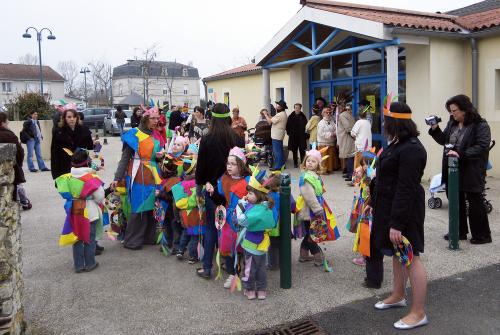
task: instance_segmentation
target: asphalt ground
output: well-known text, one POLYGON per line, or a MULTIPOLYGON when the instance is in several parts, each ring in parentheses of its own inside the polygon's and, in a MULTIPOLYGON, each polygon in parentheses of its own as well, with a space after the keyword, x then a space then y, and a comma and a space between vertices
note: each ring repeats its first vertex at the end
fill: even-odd
MULTIPOLYGON (((346 304, 325 312, 319 313, 298 321, 271 329, 262 330, 255 332, 249 332, 245 334, 264 334, 280 328, 305 328, 304 324, 308 324, 310 328, 317 329, 317 333, 341 335, 364 334, 380 335, 401 334, 423 335, 432 334, 448 335, 467 334, 500 334, 500 291, 494 283, 500 283, 500 264, 458 274, 430 282, 428 286, 429 292, 426 308, 430 323, 426 326, 403 332, 394 328, 392 324, 404 315, 410 307, 397 308, 379 311, 372 306, 383 297, 373 297, 346 304)), ((407 294, 411 295, 409 289, 407 294)))
MULTIPOLYGON (((195 275, 195 265, 162 255, 155 246, 148 246, 140 251, 125 250, 118 242, 106 240, 100 242, 105 248, 104 254, 98 257, 100 267, 90 273, 77 274, 73 273, 71 248, 60 248, 57 243, 64 219, 63 200, 56 191, 49 173, 27 173, 26 189, 33 204, 33 209, 22 213, 23 269, 25 283, 24 302, 26 320, 31 334, 209 334, 262 329, 304 318, 364 299, 378 300, 389 292, 391 285, 391 273, 390 260, 386 260, 385 281, 380 291, 360 287, 364 277, 364 268, 351 264, 353 235, 346 231, 345 226, 352 202, 353 189, 346 186, 339 173, 325 177, 327 193, 326 198, 336 215, 341 235, 340 240, 324 244, 325 253, 333 268, 333 273, 326 273, 308 263, 297 263, 299 241, 292 241, 292 289, 284 290, 279 288, 279 272, 268 271, 268 298, 264 301, 249 301, 240 293, 231 293, 222 287, 224 281, 204 280, 195 275)), ((494 208, 489 217, 493 240, 492 244, 475 246, 463 241, 460 251, 450 251, 441 236, 447 231, 448 214, 446 200, 441 210, 427 210, 425 228, 426 239, 425 252, 422 256, 430 281, 500 263, 500 228, 499 224, 500 210, 500 180, 488 177, 489 196, 494 208)), ((106 184, 111 181, 121 150, 119 139, 114 137, 102 148, 107 167, 100 173, 106 184)), ((297 194, 298 170, 290 170, 294 179, 292 194, 297 194)), ((401 315, 386 316, 390 326, 401 315)), ((428 315, 432 322, 436 311, 431 309, 428 315)), ((340 318, 336 323, 344 325, 344 319, 340 318)), ((429 297, 434 294, 431 287, 429 297)))

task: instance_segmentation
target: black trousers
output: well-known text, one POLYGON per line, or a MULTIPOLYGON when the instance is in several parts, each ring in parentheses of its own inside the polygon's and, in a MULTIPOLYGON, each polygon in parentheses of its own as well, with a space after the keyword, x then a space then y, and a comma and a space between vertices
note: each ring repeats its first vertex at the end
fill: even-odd
POLYGON ((297 148, 293 148, 289 150, 292 151, 294 165, 297 165, 304 161, 305 155, 305 148, 299 147, 295 147, 297 148), (296 152, 299 152, 300 156, 300 162, 298 162, 298 153, 296 152))
POLYGON ((156 243, 156 221, 153 216, 153 211, 145 211, 147 212, 135 213, 131 213, 130 218, 127 224, 124 241, 124 245, 131 248, 139 247, 145 244, 152 245, 156 243))
POLYGON ((380 285, 383 281, 383 277, 384 273, 383 262, 384 255, 380 251, 375 248, 375 243, 373 237, 373 233, 370 237, 370 257, 366 257, 365 262, 366 278, 369 283, 376 285, 380 285))
POLYGON ((472 238, 481 239, 487 238, 491 236, 488 217, 484 203, 484 197, 482 193, 476 193, 459 191, 459 235, 463 237, 467 235, 468 231, 466 201, 467 200, 469 204, 468 222, 470 227, 472 238))

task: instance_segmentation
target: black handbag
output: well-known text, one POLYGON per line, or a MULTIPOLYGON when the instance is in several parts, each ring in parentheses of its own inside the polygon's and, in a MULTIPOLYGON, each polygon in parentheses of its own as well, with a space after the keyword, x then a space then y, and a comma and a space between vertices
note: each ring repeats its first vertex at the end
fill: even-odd
POLYGON ((23 128, 20 133, 20 142, 24 144, 28 144, 27 143, 30 138, 31 137, 27 134, 26 129, 23 128))

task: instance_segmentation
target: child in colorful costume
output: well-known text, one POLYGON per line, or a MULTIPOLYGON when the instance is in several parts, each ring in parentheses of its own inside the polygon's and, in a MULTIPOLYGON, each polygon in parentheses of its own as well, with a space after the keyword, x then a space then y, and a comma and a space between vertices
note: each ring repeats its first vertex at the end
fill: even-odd
POLYGON ((130 218, 127 223, 127 229, 125 233, 124 244, 125 248, 134 250, 141 249, 143 244, 155 244, 156 240, 156 222, 153 216, 153 210, 155 207, 155 192, 161 183, 161 179, 158 172, 157 161, 157 154, 161 149, 159 141, 154 138, 152 134, 155 128, 159 118, 159 113, 157 108, 151 108, 144 112, 139 127, 131 129, 122 135, 122 141, 126 144, 122 152, 122 157, 118 166, 112 186, 116 187, 118 182, 125 176, 125 180, 128 197, 126 198, 130 203, 130 218))
POLYGON ((262 173, 255 169, 246 188, 248 192, 247 196, 239 202, 235 213, 238 224, 243 228, 239 231, 237 244, 241 246, 245 252, 245 268, 244 275, 242 279, 245 289, 244 293, 249 301, 257 298, 260 300, 266 299, 267 281, 266 268, 267 258, 266 254, 270 245, 269 230, 275 228, 276 224, 272 209, 274 206, 274 201, 269 196, 269 190, 266 186, 270 180, 263 180, 266 171, 262 173))
POLYGON ((246 187, 249 180, 250 171, 246 164, 246 157, 243 151, 239 147, 235 147, 230 150, 227 162, 226 172, 219 180, 217 186, 218 200, 215 201, 217 205, 222 205, 225 207, 226 217, 219 231, 219 249, 218 254, 224 258, 227 272, 229 273, 229 276, 224 284, 224 288, 230 288, 236 273, 237 264, 233 263, 237 252, 236 243, 238 229, 232 220, 233 213, 238 203, 238 200, 242 199, 247 193, 246 187))
POLYGON ((195 144, 190 144, 186 153, 190 155, 183 159, 184 163, 184 169, 185 173, 182 181, 172 187, 172 192, 176 207, 179 211, 179 216, 184 229, 181 236, 176 256, 178 259, 182 259, 187 247, 189 256, 188 263, 193 264, 197 262, 201 256, 199 250, 199 241, 204 233, 205 227, 204 223, 205 219, 204 211, 200 212, 200 208, 198 204, 196 193, 196 184, 194 176, 196 167, 198 148, 195 144))
POLYGON ((351 232, 357 234, 354 241, 353 252, 358 252, 361 256, 353 259, 353 263, 364 267, 365 261, 364 257, 370 257, 370 247, 369 242, 371 217, 366 210, 366 205, 369 201, 370 195, 370 190, 369 185, 375 173, 374 165, 376 159, 375 148, 373 148, 369 151, 364 151, 361 156, 360 166, 356 168, 355 172, 353 175, 353 183, 356 187, 351 214, 346 228, 351 232))
POLYGON ((72 166, 71 173, 63 174, 56 179, 57 190, 66 201, 64 206, 66 211, 66 218, 59 242, 60 246, 73 245, 73 252, 74 268, 76 273, 80 273, 86 271, 91 271, 97 267, 99 263, 95 261, 95 256, 96 238, 101 238, 103 227, 103 215, 102 215, 104 195, 103 183, 92 168, 89 167, 89 155, 85 149, 77 149, 72 155, 71 162, 72 166))
POLYGON ((325 191, 322 180, 318 173, 321 167, 321 163, 323 159, 322 154, 325 149, 317 150, 314 143, 312 150, 306 152, 306 156, 301 166, 302 171, 299 181, 300 195, 297 200, 296 205, 295 225, 294 230, 295 237, 304 237, 301 244, 299 262, 305 262, 314 260, 314 265, 319 266, 324 266, 325 271, 331 272, 331 270, 318 243, 326 241, 333 241, 340 237, 335 218, 333 213, 327 204, 323 196, 325 191), (308 254, 311 253, 312 257, 308 254))

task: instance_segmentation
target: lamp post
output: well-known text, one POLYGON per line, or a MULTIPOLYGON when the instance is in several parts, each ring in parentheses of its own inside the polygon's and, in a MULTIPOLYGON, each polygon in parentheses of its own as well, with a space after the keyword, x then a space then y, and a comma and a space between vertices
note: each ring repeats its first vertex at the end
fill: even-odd
POLYGON ((49 34, 47 37, 48 40, 55 40, 56 38, 53 34, 51 30, 48 28, 42 28, 39 32, 39 30, 33 27, 28 27, 25 32, 22 36, 24 38, 31 38, 31 34, 28 33, 29 30, 32 29, 36 32, 37 36, 38 45, 39 57, 40 79, 40 92, 43 98, 44 94, 43 89, 43 74, 42 63, 41 48, 42 34, 44 30, 48 30, 49 34))
POLYGON ((84 92, 85 104, 85 108, 87 108, 87 89, 86 74, 91 72, 90 71, 86 66, 80 70, 80 73, 84 75, 84 92))

